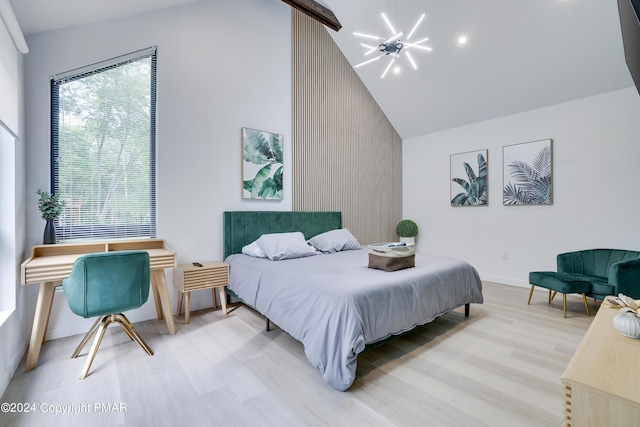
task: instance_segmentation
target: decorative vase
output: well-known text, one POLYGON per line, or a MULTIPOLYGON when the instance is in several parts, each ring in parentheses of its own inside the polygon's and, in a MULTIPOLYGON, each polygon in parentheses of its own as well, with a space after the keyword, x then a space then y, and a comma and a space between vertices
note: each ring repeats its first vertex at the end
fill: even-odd
POLYGON ((632 338, 640 338, 640 318, 636 317, 635 313, 626 312, 617 315, 614 317, 613 322, 614 326, 619 333, 624 336, 632 338))
POLYGON ((53 219, 47 219, 44 231, 43 242, 43 244, 55 244, 56 242, 56 237, 54 224, 53 219))

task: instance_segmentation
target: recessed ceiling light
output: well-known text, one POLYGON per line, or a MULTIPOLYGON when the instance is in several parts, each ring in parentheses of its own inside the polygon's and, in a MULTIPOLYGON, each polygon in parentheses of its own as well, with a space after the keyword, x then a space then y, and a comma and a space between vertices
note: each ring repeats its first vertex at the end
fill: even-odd
POLYGON ((468 40, 467 37, 468 36, 462 35, 458 37, 458 44, 462 45, 466 44, 468 40))
POLYGON ((395 74, 399 74, 401 70, 400 67, 395 67, 393 71, 394 71, 395 74))

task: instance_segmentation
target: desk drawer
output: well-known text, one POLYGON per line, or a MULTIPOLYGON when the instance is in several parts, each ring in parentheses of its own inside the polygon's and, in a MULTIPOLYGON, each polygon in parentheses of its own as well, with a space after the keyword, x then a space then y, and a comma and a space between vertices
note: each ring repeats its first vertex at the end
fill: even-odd
POLYGON ((220 262, 203 263, 203 267, 195 267, 190 264, 180 264, 174 271, 174 284, 176 288, 182 292, 189 292, 195 290, 211 288, 217 286, 224 286, 228 285, 228 275, 229 269, 228 265, 220 262))

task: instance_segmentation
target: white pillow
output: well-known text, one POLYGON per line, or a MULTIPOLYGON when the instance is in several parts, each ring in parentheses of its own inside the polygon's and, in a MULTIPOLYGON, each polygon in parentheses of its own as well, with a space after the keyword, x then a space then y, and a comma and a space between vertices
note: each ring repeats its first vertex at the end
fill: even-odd
POLYGON ((338 229, 319 234, 308 240, 309 245, 310 244, 320 251, 327 253, 332 253, 340 251, 361 249, 361 247, 357 240, 346 228, 338 229))
POLYGON ((257 243, 257 241, 255 241, 247 245, 242 248, 242 253, 253 257, 262 258, 266 258, 265 254, 257 243))
POLYGON ((315 248, 309 245, 305 240, 303 233, 299 232, 292 232, 290 233, 281 233, 263 234, 256 242, 267 258, 273 261, 303 257, 319 254, 315 248))

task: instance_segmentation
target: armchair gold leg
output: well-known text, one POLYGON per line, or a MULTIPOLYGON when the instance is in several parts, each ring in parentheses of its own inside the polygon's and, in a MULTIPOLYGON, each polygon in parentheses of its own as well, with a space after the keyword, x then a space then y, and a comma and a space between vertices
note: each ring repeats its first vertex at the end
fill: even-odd
POLYGON ((549 290, 549 305, 551 302, 555 297, 557 293, 556 291, 553 291, 553 295, 551 290, 549 290))
POLYGON ((587 296, 583 293, 582 295, 585 308, 588 317, 589 316, 590 316, 589 308, 588 305, 586 297, 587 296))
MULTIPOLYGON (((113 315, 113 321, 117 322, 118 323, 122 326, 122 321, 120 317, 121 316, 125 318, 128 322, 128 320, 122 313, 118 313, 118 314, 113 315)), ((124 327, 123 328, 123 329, 127 334, 132 341, 136 340, 135 339, 135 337, 130 330, 124 327)))
POLYGON ((566 314, 566 294, 563 293, 562 296, 563 294, 563 313, 565 318, 567 317, 566 314))
POLYGON ((530 291, 528 300, 527 304, 529 305, 530 303, 530 301, 532 297, 532 295, 534 291, 535 285, 532 285, 530 291))
POLYGON ((82 350, 86 344, 91 338, 97 330, 100 322, 102 319, 98 316, 92 326, 83 339, 77 347, 74 352, 71 356, 71 358, 73 358, 77 357, 82 350))
POLYGON ((154 353, 142 337, 135 329, 133 325, 124 314, 120 313, 121 314, 116 315, 115 321, 121 325, 121 326, 130 337, 139 344, 146 353, 151 356, 155 354, 154 353))
POLYGON ((148 355, 152 356, 154 353, 145 341, 135 329, 132 324, 124 314, 119 313, 117 314, 107 315, 102 318, 97 320, 76 350, 73 357, 75 357, 93 334, 97 331, 97 334, 90 349, 87 360, 81 374, 80 379, 86 378, 109 324, 116 322, 123 328, 131 340, 136 341, 148 355))
POLYGON ((110 323, 110 316, 104 316, 101 321, 95 338, 89 352, 88 357, 80 377, 80 379, 86 378, 91 366, 105 333, 109 323, 110 323))

